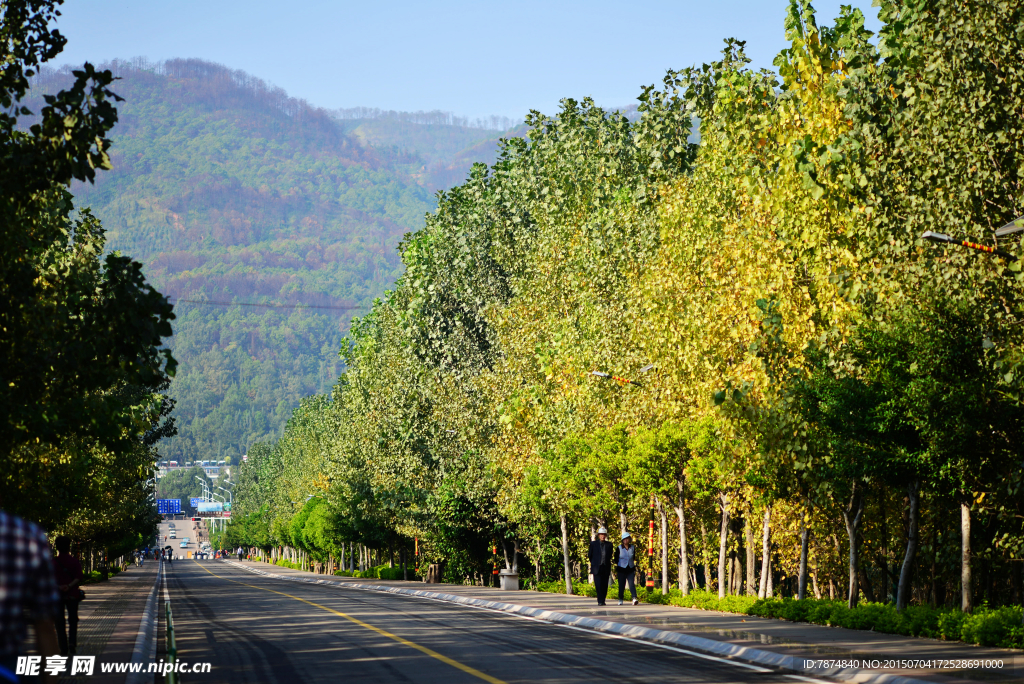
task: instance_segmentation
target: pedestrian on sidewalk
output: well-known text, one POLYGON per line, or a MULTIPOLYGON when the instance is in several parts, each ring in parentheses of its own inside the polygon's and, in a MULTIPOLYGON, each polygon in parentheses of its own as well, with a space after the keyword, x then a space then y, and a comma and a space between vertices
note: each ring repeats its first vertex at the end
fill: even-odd
POLYGON ((58 647, 53 618, 58 605, 57 585, 54 577, 52 554, 45 533, 35 524, 0 510, 0 681, 20 681, 15 673, 19 654, 24 655, 23 643, 27 635, 27 622, 31 621, 34 626, 37 653, 44 658, 56 655, 58 647))
POLYGON ((62 656, 75 655, 77 648, 78 609, 80 598, 80 585, 84 578, 81 563, 71 552, 71 538, 64 536, 55 538, 54 545, 59 554, 54 559, 54 570, 60 598, 56 615, 57 637, 62 656))
POLYGON ((607 541, 607 531, 606 527, 600 527, 597 534, 597 538, 590 543, 588 554, 599 606, 604 606, 608 589, 612 558, 614 550, 613 545, 607 541))
POLYGON ((613 560, 616 569, 618 585, 618 605, 623 605, 624 593, 627 582, 632 598, 632 604, 636 605, 639 603, 635 586, 636 564, 635 547, 632 543, 630 532, 623 532, 621 543, 615 550, 613 560))

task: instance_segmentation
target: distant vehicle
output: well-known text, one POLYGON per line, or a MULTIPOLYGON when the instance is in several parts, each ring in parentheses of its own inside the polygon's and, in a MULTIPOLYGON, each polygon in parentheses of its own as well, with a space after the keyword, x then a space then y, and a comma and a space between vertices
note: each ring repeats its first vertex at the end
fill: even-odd
POLYGON ((176 537, 176 532, 173 530, 171 530, 169 535, 171 539, 175 539, 176 537))
POLYGON ((183 541, 179 544, 180 548, 187 548, 188 546, 188 545, 187 541, 183 541))
POLYGON ((191 520, 193 522, 199 522, 203 519, 199 517, 192 517, 191 520))
POLYGON ((178 462, 173 460, 169 462, 169 466, 172 467, 176 467, 178 466, 178 462))
POLYGON ((170 523, 169 524, 169 528, 173 529, 175 528, 175 524, 172 522, 170 523))

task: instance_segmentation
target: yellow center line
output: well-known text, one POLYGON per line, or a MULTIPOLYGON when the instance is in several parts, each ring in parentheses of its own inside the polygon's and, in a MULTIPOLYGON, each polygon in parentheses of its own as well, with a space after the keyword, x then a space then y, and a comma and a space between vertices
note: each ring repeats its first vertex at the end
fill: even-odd
POLYGON ((362 621, 352 616, 306 599, 282 592, 241 582, 217 575, 194 560, 193 561, 196 565, 213 576, 220 579, 252 588, 266 591, 293 599, 307 604, 346 619, 360 626, 407 646, 491 684, 507 684, 505 682, 426 647, 387 631, 362 621))

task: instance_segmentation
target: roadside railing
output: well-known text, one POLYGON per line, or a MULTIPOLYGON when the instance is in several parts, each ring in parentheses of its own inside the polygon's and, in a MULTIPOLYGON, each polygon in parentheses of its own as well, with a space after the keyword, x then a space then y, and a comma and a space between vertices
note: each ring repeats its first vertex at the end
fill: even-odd
POLYGON ((166 665, 165 684, 180 684, 178 674, 175 670, 177 652, 172 613, 170 604, 168 601, 165 605, 166 627, 166 665))

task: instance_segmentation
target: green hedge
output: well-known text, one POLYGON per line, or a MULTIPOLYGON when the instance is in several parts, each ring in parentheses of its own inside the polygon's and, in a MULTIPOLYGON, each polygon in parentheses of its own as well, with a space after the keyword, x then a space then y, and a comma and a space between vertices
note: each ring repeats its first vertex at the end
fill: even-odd
MULTIPOLYGON (((715 594, 698 589, 685 596, 674 587, 667 595, 656 589, 650 591, 640 586, 638 596, 641 602, 735 613, 886 633, 926 637, 1008 648, 1024 648, 1024 607, 1010 606, 993 609, 983 606, 970 615, 954 609, 913 606, 899 614, 893 604, 862 603, 852 610, 847 607, 845 601, 811 598, 800 600, 789 598, 758 599, 750 596, 727 596, 721 599, 715 594)), ((597 597, 594 585, 583 582, 573 582, 573 594, 582 596, 597 597)), ((564 593, 564 581, 540 582, 538 589, 545 592, 564 593)), ((617 600, 617 586, 611 585, 608 598, 617 600)))
POLYGON ((84 573, 82 585, 97 583, 103 581, 103 577, 101 572, 97 570, 94 570, 90 573, 84 573))
POLYGON ((1007 606, 993 609, 983 605, 970 615, 957 609, 933 608, 926 606, 910 606, 903 613, 897 612, 893 604, 864 603, 851 610, 843 601, 832 601, 824 599, 806 599, 802 600, 773 598, 755 602, 746 614, 856 629, 872 629, 878 632, 960 641, 988 646, 1024 648, 1024 627, 1022 623, 1022 606, 1007 606))
MULTIPOLYGON (((354 571, 342 570, 335 572, 336 576, 376 579, 387 580, 391 581, 403 579, 403 573, 400 565, 392 568, 385 564, 367 569, 362 571, 354 571)), ((410 581, 421 581, 421 577, 415 574, 411 567, 408 575, 410 581)))

